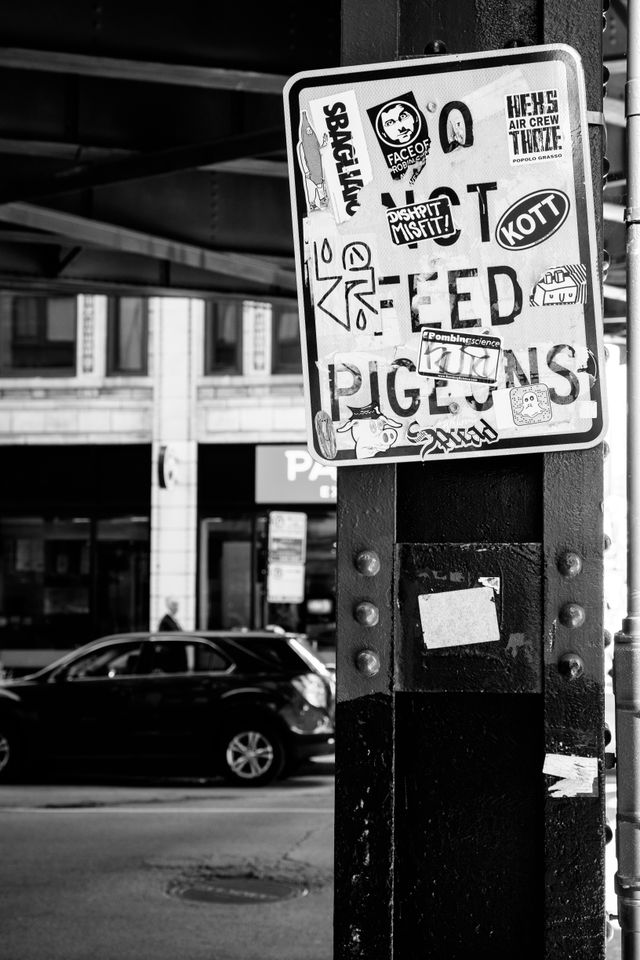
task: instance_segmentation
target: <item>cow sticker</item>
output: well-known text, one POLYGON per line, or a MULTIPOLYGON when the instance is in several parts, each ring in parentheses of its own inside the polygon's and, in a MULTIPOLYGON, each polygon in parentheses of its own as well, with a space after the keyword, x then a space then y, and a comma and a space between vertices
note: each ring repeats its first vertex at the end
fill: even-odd
POLYGON ((418 107, 414 94, 409 91, 399 97, 391 99, 367 111, 389 172, 394 180, 401 180, 410 169, 409 183, 413 184, 425 166, 431 143, 426 119, 418 107))
POLYGON ((560 159, 564 152, 564 137, 561 124, 558 89, 548 89, 508 94, 505 99, 505 105, 510 161, 513 165, 560 159))
POLYGON ((581 304, 587 303, 587 274, 585 264, 569 264, 551 268, 546 272, 534 286, 529 302, 532 307, 581 304))
POLYGON ((337 429, 337 433, 343 433, 350 432, 355 445, 355 454, 358 459, 370 459, 392 447, 397 441, 402 424, 390 418, 383 415, 377 405, 372 404, 367 407, 357 408, 350 407, 351 417, 337 429))

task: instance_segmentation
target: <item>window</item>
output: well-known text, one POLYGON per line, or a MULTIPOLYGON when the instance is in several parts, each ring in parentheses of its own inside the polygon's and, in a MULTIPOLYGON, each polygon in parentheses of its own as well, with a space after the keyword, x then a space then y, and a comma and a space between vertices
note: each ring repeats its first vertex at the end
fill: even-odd
POLYGON ((108 374, 113 375, 147 375, 148 318, 147 299, 139 297, 110 298, 108 313, 108 374))
POLYGON ((299 374, 302 368, 298 313, 294 306, 273 305, 273 354, 272 369, 273 373, 299 374))
POLYGON ((175 639, 177 640, 153 640, 147 644, 141 669, 146 674, 187 674, 207 672, 220 672, 227 671, 231 665, 230 661, 215 647, 207 642, 201 641, 175 639))
POLYGON ((1 294, 0 299, 0 374, 4 376, 73 376, 76 369, 76 297, 52 297, 15 294, 1 294))
POLYGON ((69 664, 59 670, 56 676, 68 680, 94 679, 103 678, 112 679, 116 677, 135 674, 140 645, 139 641, 129 641, 124 643, 111 644, 92 651, 74 660, 69 664))
POLYGON ((216 300, 207 302, 205 306, 205 374, 239 374, 242 370, 242 302, 231 300, 216 300))

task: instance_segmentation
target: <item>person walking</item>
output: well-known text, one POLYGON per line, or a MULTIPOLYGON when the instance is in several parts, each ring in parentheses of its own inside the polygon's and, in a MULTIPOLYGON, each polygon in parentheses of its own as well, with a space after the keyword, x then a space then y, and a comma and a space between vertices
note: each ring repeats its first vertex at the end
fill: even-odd
POLYGON ((177 599, 171 595, 166 598, 166 605, 167 611, 159 622, 158 630, 163 632, 170 631, 180 631, 183 629, 175 616, 178 610, 179 605, 177 599))

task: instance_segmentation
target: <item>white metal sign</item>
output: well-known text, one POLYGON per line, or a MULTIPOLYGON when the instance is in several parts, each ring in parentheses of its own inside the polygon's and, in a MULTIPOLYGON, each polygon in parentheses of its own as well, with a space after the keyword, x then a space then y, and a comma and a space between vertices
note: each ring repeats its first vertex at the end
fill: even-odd
POLYGON ((291 78, 285 90, 290 173, 304 362, 309 449, 315 458, 334 465, 490 455, 587 447, 597 443, 604 431, 602 327, 583 75, 578 54, 567 46, 550 46, 303 73, 291 78))
POLYGON ((267 590, 267 599, 269 603, 301 603, 304 598, 304 581, 306 557, 306 545, 307 515, 301 512, 272 511, 269 515, 267 590))

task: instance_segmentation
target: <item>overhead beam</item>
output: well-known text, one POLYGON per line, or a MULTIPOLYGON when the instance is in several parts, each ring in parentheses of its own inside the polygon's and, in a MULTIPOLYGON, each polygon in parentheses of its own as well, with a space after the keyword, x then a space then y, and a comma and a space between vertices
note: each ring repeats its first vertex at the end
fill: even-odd
POLYGON ((69 239, 78 245, 88 243, 112 250, 164 260, 198 269, 289 291, 296 290, 296 282, 294 273, 257 256, 237 253, 215 251, 114 225, 28 204, 13 203, 0 206, 0 220, 33 229, 52 231, 69 239))
POLYGON ((83 55, 64 52, 7 47, 0 47, 0 68, 5 68, 96 77, 110 79, 224 90, 280 95, 287 79, 283 76, 259 72, 234 69, 202 67, 161 62, 153 62, 83 55))
POLYGON ((0 203, 19 201, 30 201, 63 193, 163 175, 264 154, 276 153, 285 149, 284 130, 280 127, 218 138, 209 142, 189 145, 151 153, 138 154, 95 164, 80 163, 36 180, 17 180, 10 183, 4 183, 0 189, 0 203))
MULTIPOLYGON (((111 147, 107 147, 58 141, 24 140, 0 137, 0 155, 14 155, 80 162, 94 162, 107 161, 140 155, 140 151, 111 147)), ((211 163, 198 168, 204 171, 217 170, 223 173, 281 178, 288 178, 288 167, 286 162, 252 157, 243 157, 211 163)))

